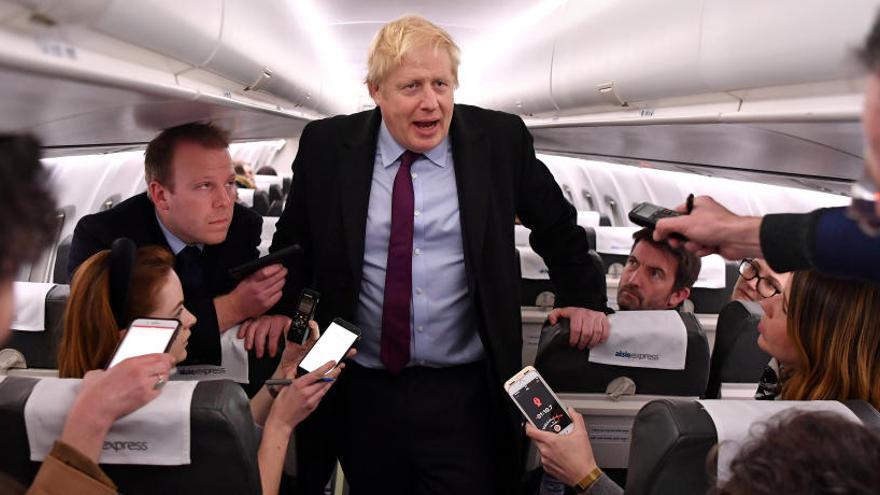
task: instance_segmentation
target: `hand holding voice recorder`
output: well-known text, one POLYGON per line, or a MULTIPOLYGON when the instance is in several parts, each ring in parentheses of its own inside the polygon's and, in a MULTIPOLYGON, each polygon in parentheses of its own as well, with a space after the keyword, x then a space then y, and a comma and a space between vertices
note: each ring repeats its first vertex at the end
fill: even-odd
POLYGON ((304 345, 308 340, 310 333, 309 321, 313 319, 316 310, 320 295, 318 292, 308 288, 304 288, 301 292, 295 313, 292 318, 292 322, 287 334, 287 340, 300 345, 304 345))

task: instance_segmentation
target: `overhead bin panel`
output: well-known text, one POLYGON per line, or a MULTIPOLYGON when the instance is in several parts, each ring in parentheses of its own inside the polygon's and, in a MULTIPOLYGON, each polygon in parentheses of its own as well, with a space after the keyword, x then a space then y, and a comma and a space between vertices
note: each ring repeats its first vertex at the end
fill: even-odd
POLYGON ((488 107, 523 115, 533 115, 556 111, 556 107, 550 94, 550 76, 552 68, 553 47, 554 39, 550 29, 529 37, 530 43, 517 50, 514 56, 508 56, 502 61, 487 61, 490 65, 484 69, 483 77, 474 93, 483 92, 482 99, 488 107))
POLYGON ((709 89, 700 76, 699 55, 701 0, 680 0, 673 2, 658 2, 650 0, 624 2, 606 1, 568 2, 559 21, 564 23, 556 42, 552 68, 552 97, 561 110, 595 106, 595 111, 607 111, 626 103, 708 93, 709 89))
POLYGON ((113 0, 95 21, 93 27, 97 30, 135 45, 151 49, 194 66, 200 66, 210 59, 220 39, 223 17, 223 0, 139 0, 135 2, 128 0, 113 0))
POLYGON ((251 2, 241 1, 230 1, 225 4, 222 39, 215 55, 206 65, 206 69, 242 83, 242 87, 254 88, 283 98, 295 105, 309 108, 324 114, 340 113, 341 109, 328 102, 322 93, 323 74, 319 54, 301 26, 292 2, 260 2, 258 6, 251 2))
POLYGON ((713 91, 725 91, 852 78, 861 75, 863 71, 854 53, 861 46, 880 5, 877 0, 850 0, 834 2, 823 0, 778 0, 771 2, 763 0, 706 0, 703 15, 702 35, 693 46, 700 46, 700 76, 713 91))

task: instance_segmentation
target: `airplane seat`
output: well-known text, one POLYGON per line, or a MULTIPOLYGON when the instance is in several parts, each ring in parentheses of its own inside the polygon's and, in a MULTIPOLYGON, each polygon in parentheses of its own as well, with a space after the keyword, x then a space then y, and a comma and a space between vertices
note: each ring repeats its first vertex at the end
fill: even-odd
POLYGON ((63 319, 66 304, 70 294, 70 286, 63 284, 38 284, 23 282, 16 282, 16 307, 17 313, 11 326, 10 336, 4 347, 17 350, 24 356, 29 369, 57 369, 57 351, 63 332, 63 319), (43 325, 35 325, 18 315, 26 306, 33 309, 27 312, 34 316, 36 312, 43 311, 43 325), (44 298, 43 310, 39 301, 31 300, 35 298, 44 298))
POLYGON ((238 202, 243 205, 252 208, 254 203, 254 197, 256 190, 254 189, 238 187, 240 188, 237 188, 238 202))
POLYGON ((68 259, 72 241, 72 234, 61 241, 56 248, 56 253, 54 265, 52 281, 59 284, 69 284, 70 282, 67 269, 68 259))
MULTIPOLYGON (((527 243, 527 237, 528 229, 521 226, 515 226, 520 228, 515 230, 517 237, 517 257, 519 272, 521 306, 531 306, 552 307, 555 301, 556 287, 549 278, 549 272, 542 258, 535 253, 527 243), (522 236, 525 231, 526 244, 520 246, 519 241, 522 236), (548 299, 548 295, 553 295, 553 299, 548 299)), ((602 257, 594 250, 595 242, 595 231, 591 228, 584 228, 589 248, 588 254, 598 273, 604 274, 602 257)), ((603 275, 600 282, 602 293, 606 291, 606 281, 603 275)))
POLYGON ((265 216, 274 217, 280 217, 283 211, 283 200, 277 200, 271 201, 269 208, 267 211, 265 216))
POLYGON ((749 301, 732 301, 723 308, 718 317, 708 383, 705 396, 709 398, 721 398, 722 383, 738 383, 757 384, 771 356, 757 346, 758 333, 757 326, 763 313, 760 303, 749 301))
MULTIPOLYGON (((702 404, 696 400, 673 399, 661 399, 649 402, 637 414, 633 425, 629 455, 629 466, 626 482, 626 493, 651 494, 707 493, 715 475, 707 470, 707 458, 711 450, 718 442, 718 430, 713 419, 702 404)), ((706 401, 719 402, 724 406, 737 406, 745 402, 757 412, 767 411, 758 416, 744 414, 741 419, 749 425, 757 424, 784 408, 778 401, 706 401)), ((867 426, 873 429, 880 429, 880 414, 869 403, 862 401, 832 402, 842 404, 867 426)), ((809 404, 810 401, 788 401, 793 406, 799 402, 809 404)), ((751 431, 750 425, 744 431, 751 431)))
POLYGON ((271 184, 268 189, 269 193, 269 200, 275 202, 275 201, 279 202, 283 201, 283 195, 281 186, 277 184, 271 184))
POLYGON ((602 214, 604 215, 600 215, 600 221, 599 226, 611 227, 612 225, 610 217, 608 215, 602 214))
POLYGON ((252 209, 257 213, 262 216, 266 216, 268 213, 271 206, 271 203, 269 199, 267 191, 255 190, 253 197, 253 204, 252 209))
POLYGON ((627 377, 635 383, 635 393, 641 395, 662 395, 700 397, 705 393, 709 370, 709 350, 707 336, 693 313, 679 313, 684 323, 687 334, 687 345, 684 370, 676 370, 621 366, 588 362, 590 350, 586 348, 582 351, 569 345, 569 322, 565 318, 556 325, 546 327, 542 330, 535 362, 535 367, 555 391, 562 393, 605 393, 610 383, 620 377, 627 377))
MULTIPOLYGON (((200 381, 196 386, 191 400, 191 463, 187 465, 170 466, 102 464, 102 468, 118 487, 120 493, 139 494, 168 493, 224 493, 257 494, 262 493, 257 462, 258 440, 248 401, 241 387, 232 381, 200 381)), ((4 431, 4 448, 0 450, 0 471, 15 477, 26 485, 33 481, 41 463, 30 460, 30 451, 25 420, 25 406, 38 380, 30 377, 8 376, 0 384, 0 430, 4 431)))
POLYGON ((704 314, 718 314, 726 304, 730 301, 734 287, 739 276, 738 263, 736 262, 727 261, 725 264, 725 286, 722 288, 710 288, 695 286, 692 290, 689 299, 694 303, 694 312, 704 314))
POLYGON ((282 192, 285 198, 289 193, 291 188, 292 181, 292 177, 283 177, 282 182, 282 192))

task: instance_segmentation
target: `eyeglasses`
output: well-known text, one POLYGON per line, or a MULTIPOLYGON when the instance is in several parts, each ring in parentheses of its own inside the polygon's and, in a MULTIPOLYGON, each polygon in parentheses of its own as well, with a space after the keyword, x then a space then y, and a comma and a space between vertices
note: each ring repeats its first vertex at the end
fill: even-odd
POLYGON ((752 259, 746 258, 739 264, 739 271, 740 275, 743 279, 748 281, 757 279, 756 288, 759 295, 764 298, 768 298, 781 293, 781 291, 770 279, 759 275, 760 269, 759 265, 752 259))

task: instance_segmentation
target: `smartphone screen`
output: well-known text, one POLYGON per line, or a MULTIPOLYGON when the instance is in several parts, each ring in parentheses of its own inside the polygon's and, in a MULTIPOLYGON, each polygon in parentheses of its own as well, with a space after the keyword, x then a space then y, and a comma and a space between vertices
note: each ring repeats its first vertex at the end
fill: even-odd
POLYGON ((162 353, 166 351, 173 338, 180 323, 176 320, 137 319, 129 327, 123 339, 118 346, 107 368, 111 368, 127 358, 154 353, 162 353))
POLYGON ((572 422, 568 415, 547 388, 541 378, 533 374, 531 379, 522 387, 512 393, 513 398, 535 426, 544 431, 552 431, 558 433, 566 429, 572 422))
POLYGON ((318 340, 313 347, 300 363, 299 367, 310 373, 331 360, 338 363, 344 356, 357 339, 358 335, 335 322, 332 322, 318 340))

